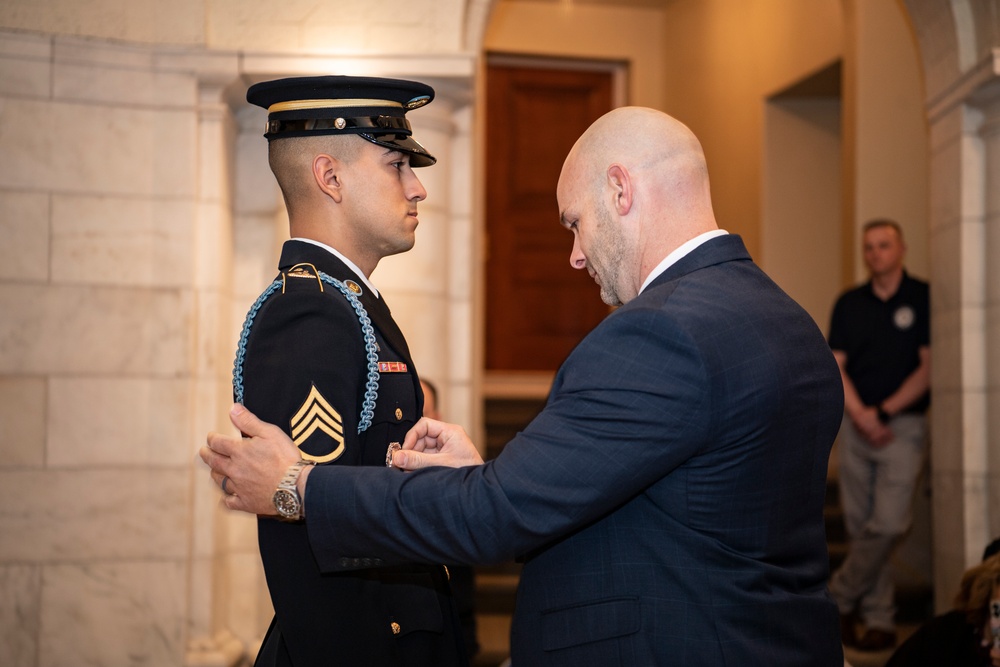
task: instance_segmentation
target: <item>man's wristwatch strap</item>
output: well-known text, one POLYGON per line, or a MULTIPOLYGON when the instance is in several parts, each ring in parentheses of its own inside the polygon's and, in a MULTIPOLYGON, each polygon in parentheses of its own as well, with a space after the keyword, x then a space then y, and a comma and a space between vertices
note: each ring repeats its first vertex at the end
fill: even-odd
POLYGON ((311 461, 302 459, 290 465, 276 489, 274 496, 274 502, 280 518, 287 521, 300 521, 304 519, 304 503, 298 492, 297 482, 303 468, 308 465, 314 465, 311 461))

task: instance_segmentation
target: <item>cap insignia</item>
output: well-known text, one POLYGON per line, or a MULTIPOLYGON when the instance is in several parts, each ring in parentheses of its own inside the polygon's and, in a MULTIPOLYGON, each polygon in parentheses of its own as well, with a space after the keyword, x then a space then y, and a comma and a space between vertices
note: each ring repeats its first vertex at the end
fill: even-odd
POLYGON ((414 98, 408 101, 405 105, 405 110, 412 110, 424 106, 430 102, 431 100, 430 96, 426 95, 422 95, 414 98))

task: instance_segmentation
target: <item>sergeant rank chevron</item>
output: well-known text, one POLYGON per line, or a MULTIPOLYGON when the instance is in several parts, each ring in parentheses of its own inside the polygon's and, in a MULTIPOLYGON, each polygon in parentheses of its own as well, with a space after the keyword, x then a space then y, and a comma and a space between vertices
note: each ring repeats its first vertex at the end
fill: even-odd
POLYGON ((296 445, 302 450, 302 446, 317 430, 323 432, 332 439, 336 446, 328 445, 324 442, 323 451, 332 450, 325 454, 312 454, 302 451, 302 458, 319 463, 324 463, 334 460, 344 452, 343 426, 341 415, 329 404, 316 387, 312 385, 311 391, 298 411, 290 421, 291 436, 296 445))

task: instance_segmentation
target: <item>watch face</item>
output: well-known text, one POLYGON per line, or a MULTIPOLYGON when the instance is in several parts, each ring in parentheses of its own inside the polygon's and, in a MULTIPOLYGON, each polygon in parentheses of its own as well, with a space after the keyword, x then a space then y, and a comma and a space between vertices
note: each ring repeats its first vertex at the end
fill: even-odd
POLYGON ((299 502, 296 494, 286 489, 277 489, 274 494, 272 499, 275 507, 280 515, 285 518, 297 518, 299 514, 299 502))

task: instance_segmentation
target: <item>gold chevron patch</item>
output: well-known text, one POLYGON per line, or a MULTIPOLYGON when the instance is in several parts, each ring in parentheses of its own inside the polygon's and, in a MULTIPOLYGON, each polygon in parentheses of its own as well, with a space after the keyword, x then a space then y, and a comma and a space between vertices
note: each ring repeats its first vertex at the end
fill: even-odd
POLYGON ((335 460, 342 454, 345 448, 343 436, 343 423, 340 415, 321 394, 314 384, 309 394, 303 404, 290 421, 292 439, 299 448, 318 430, 330 437, 338 445, 328 454, 320 456, 310 454, 303 451, 301 455, 305 459, 319 463, 324 463, 335 460))

